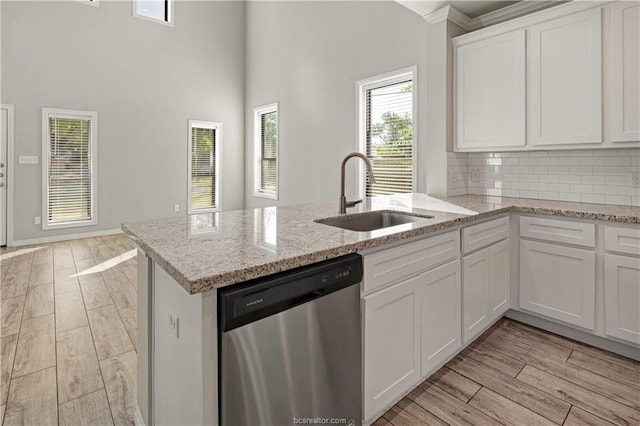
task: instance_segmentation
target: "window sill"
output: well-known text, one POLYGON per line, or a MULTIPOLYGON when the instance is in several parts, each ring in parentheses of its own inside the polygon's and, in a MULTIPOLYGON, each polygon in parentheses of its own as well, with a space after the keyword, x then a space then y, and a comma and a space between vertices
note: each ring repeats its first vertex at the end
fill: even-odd
POLYGON ((265 198, 265 199, 278 200, 278 194, 277 192, 273 193, 267 192, 262 192, 258 191, 258 192, 253 193, 254 197, 265 198))
POLYGON ((92 226, 96 226, 98 223, 96 219, 88 221, 68 222, 64 222, 49 224, 45 222, 42 225, 42 230, 47 231, 61 229, 92 226))

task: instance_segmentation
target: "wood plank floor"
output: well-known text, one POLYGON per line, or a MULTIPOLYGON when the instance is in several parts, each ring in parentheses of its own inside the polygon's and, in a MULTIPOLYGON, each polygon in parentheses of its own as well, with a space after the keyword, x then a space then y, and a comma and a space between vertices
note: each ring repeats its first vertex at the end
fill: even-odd
MULTIPOLYGON (((125 255, 136 247, 125 235, 119 235, 28 247, 0 249, 0 425, 132 425, 135 408, 136 345, 136 258, 125 255)), ((500 321, 460 354, 377 420, 375 425, 476 425, 493 424, 516 425, 640 425, 640 363, 506 319, 500 321)))
POLYGON ((0 249, 0 307, 1 311, 0 364, 1 375, 0 394, 0 425, 66 425, 83 426, 106 425, 132 425, 135 409, 136 345, 136 258, 132 256, 135 245, 125 235, 118 235, 27 247, 5 248, 0 249))
POLYGON ((502 319, 450 362, 411 392, 375 422, 374 426, 391 425, 399 426, 443 424, 460 425, 500 424, 511 425, 640 425, 640 363, 596 348, 507 319, 502 319))

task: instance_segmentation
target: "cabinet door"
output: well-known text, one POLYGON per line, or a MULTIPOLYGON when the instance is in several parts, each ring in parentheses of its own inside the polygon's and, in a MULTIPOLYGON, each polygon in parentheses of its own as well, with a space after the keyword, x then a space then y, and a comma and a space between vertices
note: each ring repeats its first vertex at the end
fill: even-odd
POLYGON ((636 2, 619 1, 611 4, 610 15, 611 41, 609 82, 611 86, 611 133, 613 142, 640 141, 640 3, 636 2))
POLYGON ((463 341, 465 344, 479 334, 489 323, 488 311, 489 277, 489 270, 488 249, 484 249, 463 258, 463 310, 462 314, 463 328, 463 341))
POLYGON ((640 345, 640 259, 631 257, 604 254, 605 270, 605 329, 607 334, 640 345))
POLYGON ((493 245, 488 248, 489 274, 489 301, 488 308, 489 322, 498 319, 505 312, 509 309, 510 281, 509 265, 510 261, 508 239, 493 245))
POLYGON ((364 308, 364 411, 366 421, 397 400, 406 392, 416 385, 420 377, 420 316, 417 285, 421 278, 417 276, 363 298, 364 308))
POLYGON ((520 240, 520 307, 524 309, 588 329, 593 330, 595 323, 595 252, 550 244, 520 240))
POLYGON ((530 138, 533 145, 547 145, 593 143, 602 143, 602 104, 601 93, 602 89, 601 60, 602 41, 601 28, 601 9, 595 8, 530 27, 529 91, 530 95, 529 112, 529 125, 530 138))
POLYGON ((457 260, 432 270, 421 276, 419 285, 421 320, 421 372, 423 376, 431 373, 452 355, 461 347, 460 280, 460 261, 457 260))
POLYGON ((457 103, 457 148, 461 150, 479 148, 525 146, 525 30, 520 30, 458 47, 456 55, 457 61, 456 99, 457 103))

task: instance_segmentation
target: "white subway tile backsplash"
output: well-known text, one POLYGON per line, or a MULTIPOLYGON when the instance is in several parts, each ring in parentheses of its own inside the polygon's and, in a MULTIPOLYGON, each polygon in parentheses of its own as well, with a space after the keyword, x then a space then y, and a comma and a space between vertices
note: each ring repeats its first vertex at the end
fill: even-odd
POLYGON ((576 150, 488 153, 448 153, 448 195, 471 194, 545 199, 581 202, 616 204, 640 206, 640 189, 630 187, 630 172, 640 170, 640 148, 621 148, 602 150, 576 150), (480 181, 474 182, 470 181, 472 171, 477 173, 480 181))

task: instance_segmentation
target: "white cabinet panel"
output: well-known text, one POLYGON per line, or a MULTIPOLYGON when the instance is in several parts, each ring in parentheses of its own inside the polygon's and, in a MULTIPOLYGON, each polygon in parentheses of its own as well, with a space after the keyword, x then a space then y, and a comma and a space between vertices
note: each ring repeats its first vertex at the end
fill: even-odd
POLYGON ((588 329, 593 330, 595 325, 595 252, 544 243, 520 240, 520 307, 524 309, 588 329))
POLYGON ((490 321, 497 319, 505 312, 509 309, 510 281, 510 254, 508 241, 503 241, 488 248, 489 270, 490 279, 489 280, 489 296, 488 307, 489 311, 488 315, 490 321))
POLYGON ((525 146, 525 31, 524 29, 461 46, 457 50, 457 97, 457 149, 479 148, 525 146))
POLYGON ((595 247, 595 226, 593 223, 577 222, 566 220, 559 220, 536 217, 521 216, 519 221, 520 223, 520 236, 530 238, 534 238, 549 241, 578 245, 588 247, 595 247))
POLYGON ((426 273, 421 276, 420 288, 419 292, 420 296, 421 323, 422 327, 421 338, 421 368, 422 376, 430 374, 461 347, 460 292, 460 261, 456 260, 426 273))
POLYGON ((605 327, 607 335, 619 338, 640 345, 640 259, 631 257, 606 254, 604 258, 605 270, 605 327))
POLYGON ((611 90, 611 137, 613 142, 640 141, 640 4, 636 1, 620 1, 613 3, 610 7, 611 49, 610 56, 610 73, 609 78, 611 90))
POLYGON ((512 32, 458 47, 456 55, 457 63, 457 130, 457 149, 479 148, 525 146, 525 126, 525 29, 512 32))
POLYGON ((418 290, 418 284, 422 279, 418 276, 363 298, 364 302, 364 418, 368 419, 399 399, 407 391, 417 384, 420 378, 420 316, 418 290))
POLYGON ((601 9, 595 8, 533 26, 529 30, 529 45, 530 59, 528 63, 529 83, 529 134, 532 145, 547 145, 593 143, 602 143, 602 69, 601 54, 602 50, 601 9))
POLYGON ((464 278, 463 289, 463 340, 465 344, 482 331, 489 321, 488 316, 489 270, 489 263, 486 249, 463 257, 463 274, 464 278))
POLYGON ((640 228, 626 228, 610 226, 606 225, 605 228, 605 249, 608 251, 612 251, 634 255, 640 255, 640 228))
POLYGON ((364 268, 363 287, 364 293, 380 288, 434 266, 456 258, 460 252, 460 236, 458 230, 446 233, 366 255, 363 257, 364 268))
POLYGON ((462 233, 462 245, 463 253, 468 253, 507 238, 509 234, 509 215, 501 218, 492 220, 475 225, 463 228, 462 233))

